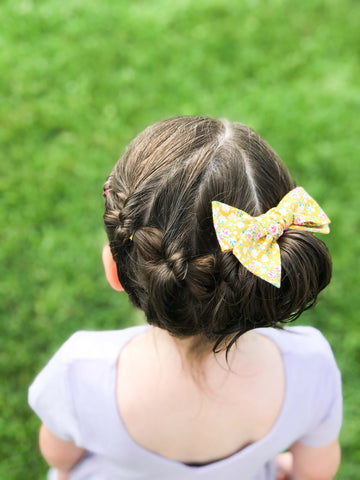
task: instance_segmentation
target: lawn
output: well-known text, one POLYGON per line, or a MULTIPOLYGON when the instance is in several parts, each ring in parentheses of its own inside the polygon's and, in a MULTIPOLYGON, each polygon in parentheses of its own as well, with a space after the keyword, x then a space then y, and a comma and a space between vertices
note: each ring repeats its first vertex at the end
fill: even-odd
POLYGON ((143 317, 130 307, 124 295, 109 290, 101 266, 101 248, 106 238, 102 226, 102 184, 127 142, 145 126, 161 118, 183 114, 203 114, 248 123, 270 143, 288 165, 297 182, 317 200, 332 220, 332 233, 326 240, 334 261, 334 277, 315 310, 308 312, 297 322, 318 326, 330 341, 343 374, 345 410, 341 441, 344 456, 338 480, 357 480, 360 475, 360 425, 358 413, 360 402, 360 330, 359 326, 360 228, 359 86, 360 4, 357 0, 271 0, 180 0, 176 2, 137 0, 73 0, 69 3, 58 0, 3 0, 0 7, 2 22, 0 33, 0 193, 0 270, 0 478, 6 480, 45 479, 46 466, 37 451, 38 420, 27 405, 27 388, 38 371, 70 334, 79 329, 114 329, 141 322, 143 317))

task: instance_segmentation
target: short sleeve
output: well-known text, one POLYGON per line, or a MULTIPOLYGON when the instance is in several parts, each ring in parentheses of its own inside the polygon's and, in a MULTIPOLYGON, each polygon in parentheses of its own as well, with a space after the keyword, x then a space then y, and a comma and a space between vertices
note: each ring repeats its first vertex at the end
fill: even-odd
POLYGON ((37 376, 29 389, 28 396, 28 400, 31 407, 46 426, 53 434, 64 440, 76 441, 78 434, 78 426, 72 399, 71 385, 69 379, 69 369, 71 365, 71 354, 74 335, 62 346, 50 360, 44 368, 37 376))
POLYGON ((299 441, 305 445, 311 447, 321 447, 335 440, 339 435, 342 423, 342 409, 343 405, 342 398, 342 392, 341 375, 333 357, 319 380, 316 391, 316 395, 313 403, 314 407, 313 412, 314 425, 299 441))

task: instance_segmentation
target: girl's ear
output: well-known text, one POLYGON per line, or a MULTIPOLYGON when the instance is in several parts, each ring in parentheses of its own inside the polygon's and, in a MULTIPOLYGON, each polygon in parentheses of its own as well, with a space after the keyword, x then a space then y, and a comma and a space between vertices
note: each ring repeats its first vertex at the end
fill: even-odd
POLYGON ((103 249, 102 254, 102 258, 104 266, 106 277, 110 285, 114 290, 119 291, 124 291, 124 290, 118 279, 117 268, 111 252, 109 244, 106 244, 103 249))

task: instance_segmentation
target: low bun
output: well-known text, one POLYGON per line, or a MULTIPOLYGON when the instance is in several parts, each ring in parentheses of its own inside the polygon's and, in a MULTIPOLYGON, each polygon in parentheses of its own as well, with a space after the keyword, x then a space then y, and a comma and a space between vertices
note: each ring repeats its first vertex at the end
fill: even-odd
POLYGON ((297 230, 288 230, 279 238, 278 243, 280 248, 282 272, 279 302, 279 321, 283 321, 288 319, 295 320, 305 310, 315 304, 318 295, 330 282, 332 270, 332 262, 327 248, 323 242, 310 232, 297 230))

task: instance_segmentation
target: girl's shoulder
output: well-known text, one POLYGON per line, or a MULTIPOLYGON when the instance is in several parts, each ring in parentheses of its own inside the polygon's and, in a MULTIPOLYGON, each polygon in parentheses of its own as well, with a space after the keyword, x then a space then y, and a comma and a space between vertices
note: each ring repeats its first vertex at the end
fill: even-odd
POLYGON ((339 369, 331 347, 324 335, 316 328, 308 326, 293 326, 280 329, 259 329, 259 333, 263 334, 271 338, 278 347, 282 354, 286 374, 287 384, 287 391, 291 393, 289 396, 293 398, 295 403, 303 396, 305 391, 310 404, 322 405, 319 411, 324 411, 329 408, 328 402, 338 405, 337 412, 339 413, 338 418, 341 417, 341 379, 341 373, 339 369))
MULTIPOLYGON (((135 336, 146 330, 147 326, 137 326, 121 330, 111 331, 79 331, 73 334, 57 351, 36 377, 29 389, 28 396, 29 404, 43 422, 55 435, 65 440, 81 441, 81 430, 79 425, 82 409, 85 399, 93 398, 95 407, 95 399, 99 400, 94 393, 93 385, 101 385, 101 381, 107 383, 111 386, 114 376, 116 361, 124 345, 135 336)), ((96 395, 100 395, 101 389, 96 388, 96 395)), ((104 388, 105 397, 108 393, 104 388)))
POLYGON ((302 390, 306 384, 309 390, 317 391, 319 385, 323 385, 325 391, 334 391, 341 392, 341 374, 331 347, 328 341, 325 337, 318 329, 308 326, 288 326, 281 329, 266 328, 264 329, 257 329, 257 332, 268 337, 276 344, 282 355, 284 367, 287 374, 287 387, 295 391, 302 390))
POLYGON ((268 337, 276 344, 283 355, 289 355, 306 358, 313 357, 323 358, 329 361, 335 362, 334 356, 330 344, 323 334, 316 328, 309 326, 285 326, 287 327, 277 329, 271 328, 260 328, 255 330, 256 332, 268 337))
POLYGON ((114 355, 118 355, 122 347, 134 337, 146 331, 149 327, 145 324, 140 326, 134 326, 119 330, 95 331, 90 331, 84 330, 78 331, 71 335, 67 341, 60 347, 56 354, 64 361, 71 361, 83 359, 91 359, 96 360, 104 357, 110 357, 114 355))

